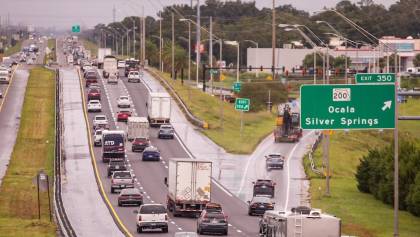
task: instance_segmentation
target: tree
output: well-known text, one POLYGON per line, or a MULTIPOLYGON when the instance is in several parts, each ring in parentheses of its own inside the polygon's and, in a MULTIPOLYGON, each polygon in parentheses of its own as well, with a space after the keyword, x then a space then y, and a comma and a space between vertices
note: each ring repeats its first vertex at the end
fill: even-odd
MULTIPOLYGON (((345 64, 346 59, 345 55, 340 55, 342 56, 339 56, 335 58, 334 58, 333 62, 333 66, 336 68, 344 69, 346 64, 346 62, 345 64)), ((348 56, 347 58, 347 65, 350 66, 351 64, 351 60, 348 56)))
POLYGON ((277 81, 271 81, 269 82, 247 83, 243 83, 241 90, 238 95, 238 97, 245 98, 250 98, 252 102, 251 105, 250 110, 255 112, 267 109, 268 95, 270 89, 270 99, 273 105, 282 103, 287 100, 287 93, 286 89, 283 84, 277 81))
MULTIPOLYGON (((188 62, 187 58, 187 54, 186 50, 181 47, 177 44, 175 44, 174 55, 175 70, 181 70, 182 68, 186 68, 188 62)), ((167 71, 172 71, 172 44, 169 40, 164 44, 162 56, 162 60, 164 65, 164 69, 167 71)))
MULTIPOLYGON (((313 53, 311 53, 306 55, 302 63, 304 67, 309 68, 313 68, 314 62, 314 58, 313 53)), ((324 54, 322 52, 318 52, 316 56, 316 61, 317 67, 323 67, 324 54)), ((330 67, 334 65, 334 57, 330 55, 329 56, 329 61, 330 67)))
POLYGON ((413 63, 415 67, 420 67, 420 54, 416 54, 415 59, 414 57, 413 63))

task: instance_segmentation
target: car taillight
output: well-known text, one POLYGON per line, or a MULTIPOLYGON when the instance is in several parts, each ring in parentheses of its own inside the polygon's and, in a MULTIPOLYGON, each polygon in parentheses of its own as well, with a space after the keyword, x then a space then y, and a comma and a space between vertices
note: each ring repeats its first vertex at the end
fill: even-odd
POLYGON ((271 204, 267 204, 268 209, 269 208, 273 208, 273 205, 271 204))
POLYGON ((138 221, 142 221, 142 218, 140 214, 138 217, 138 221))

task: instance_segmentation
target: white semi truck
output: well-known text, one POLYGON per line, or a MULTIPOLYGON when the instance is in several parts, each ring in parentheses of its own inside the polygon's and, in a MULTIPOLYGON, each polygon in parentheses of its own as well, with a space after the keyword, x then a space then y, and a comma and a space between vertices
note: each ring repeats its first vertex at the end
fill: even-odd
POLYGON ((139 138, 140 137, 145 138, 149 138, 149 123, 147 118, 145 117, 129 117, 127 121, 127 138, 130 142, 131 141, 135 138, 139 138))
POLYGON ((298 207, 296 208, 292 208, 292 211, 280 211, 276 210, 270 211, 266 211, 259 223, 259 236, 266 237, 297 237, 295 236, 304 237, 341 237, 341 220, 334 216, 322 213, 320 209, 311 209, 307 207, 298 207))
POLYGON ((103 77, 105 78, 109 78, 110 75, 114 75, 118 77, 118 73, 117 62, 118 62, 117 58, 111 55, 108 55, 104 57, 103 62, 103 77))
POLYGON ((111 48, 98 48, 97 57, 98 68, 100 68, 100 70, 103 66, 105 56, 110 55, 112 55, 112 51, 111 48))
POLYGON ((171 98, 169 94, 165 92, 150 92, 148 98, 147 104, 146 104, 148 111, 148 118, 150 126, 159 126, 162 124, 169 124, 170 122, 171 108, 171 98))
POLYGON ((180 158, 174 158, 169 160, 169 175, 165 182, 168 186, 167 208, 174 216, 187 215, 199 216, 201 212, 211 200, 211 186, 212 166, 212 162, 203 160, 188 159, 180 158))

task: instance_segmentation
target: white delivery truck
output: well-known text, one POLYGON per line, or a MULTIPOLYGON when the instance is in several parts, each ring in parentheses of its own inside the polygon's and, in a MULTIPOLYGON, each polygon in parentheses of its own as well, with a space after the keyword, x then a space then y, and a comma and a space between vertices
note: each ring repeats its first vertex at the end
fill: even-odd
POLYGON ((145 117, 128 117, 127 124, 127 139, 130 141, 134 140, 134 138, 142 137, 147 138, 149 138, 149 123, 147 118, 145 117))
POLYGON ((98 52, 97 57, 98 68, 100 68, 100 70, 103 66, 103 64, 105 56, 109 55, 113 55, 112 54, 111 48, 98 48, 98 52))
POLYGON ((268 237, 274 237, 278 236, 287 237, 303 236, 320 237, 341 237, 341 220, 334 216, 322 213, 320 209, 312 209, 305 207, 298 207, 296 208, 292 208, 292 211, 280 211, 276 210, 270 211, 266 211, 259 223, 259 236, 268 237))
POLYGON ((108 78, 110 75, 114 75, 118 76, 117 59, 117 58, 111 55, 106 55, 103 60, 103 76, 104 78, 108 78))
POLYGON ((166 124, 170 123, 171 107, 171 98, 169 94, 165 92, 150 92, 148 98, 147 104, 146 104, 148 111, 148 119, 151 127, 152 126, 159 126, 162 124, 166 124))
POLYGON ((167 209, 175 216, 179 216, 183 214, 187 214, 195 216, 199 216, 201 212, 211 200, 211 186, 212 166, 212 162, 203 160, 199 160, 184 158, 173 158, 169 160, 169 175, 165 182, 168 186, 167 209))

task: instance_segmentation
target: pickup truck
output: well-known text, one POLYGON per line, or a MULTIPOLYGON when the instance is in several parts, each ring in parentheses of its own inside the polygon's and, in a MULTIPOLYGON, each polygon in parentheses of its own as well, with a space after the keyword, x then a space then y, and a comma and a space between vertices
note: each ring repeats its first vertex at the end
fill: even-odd
POLYGON ((134 178, 130 171, 115 171, 112 176, 111 181, 111 193, 113 193, 117 190, 121 190, 127 188, 134 188, 134 178))
POLYGON ((137 214, 136 223, 137 229, 137 233, 141 233, 145 230, 156 229, 161 229, 163 233, 168 233, 168 216, 166 208, 161 204, 142 204, 137 212, 137 210, 133 211, 137 214))
POLYGON ((102 130, 98 129, 100 130, 96 130, 94 136, 94 146, 101 146, 102 144, 102 130))
POLYGON ((119 171, 127 171, 127 166, 125 162, 123 161, 110 161, 107 168, 107 173, 108 177, 111 177, 114 172, 119 171))

